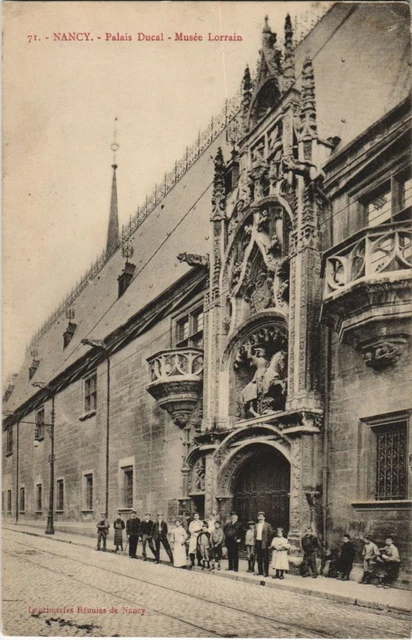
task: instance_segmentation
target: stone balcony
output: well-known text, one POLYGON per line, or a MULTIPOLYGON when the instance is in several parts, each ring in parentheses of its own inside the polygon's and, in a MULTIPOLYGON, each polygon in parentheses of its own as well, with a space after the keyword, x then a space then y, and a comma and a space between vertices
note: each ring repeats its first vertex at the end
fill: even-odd
POLYGON ((406 343, 411 332, 412 298, 412 224, 408 222, 386 224, 362 230, 325 252, 323 259, 324 290, 321 317, 322 321, 337 332, 341 341, 351 344, 361 350, 367 365, 372 366, 379 362, 389 364, 390 355, 399 354, 401 345, 406 343))
POLYGON ((184 427, 202 393, 204 364, 203 357, 203 349, 191 347, 160 351, 147 359, 150 372, 150 382, 146 389, 157 401, 160 407, 169 413, 176 425, 184 427))

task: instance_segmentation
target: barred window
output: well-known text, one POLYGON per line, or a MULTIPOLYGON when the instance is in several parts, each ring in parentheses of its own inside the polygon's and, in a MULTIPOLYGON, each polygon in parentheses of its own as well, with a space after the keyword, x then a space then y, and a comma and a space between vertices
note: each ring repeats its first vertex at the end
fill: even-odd
POLYGON ((35 431, 35 440, 43 440, 44 438, 44 432, 45 412, 43 407, 36 412, 35 417, 35 424, 36 422, 35 431))
POLYGON ((93 510, 93 474, 89 473, 84 475, 84 485, 85 509, 90 511, 93 510))
POLYGON ((25 511, 25 489, 24 487, 20 487, 19 500, 19 509, 20 513, 24 513, 25 511))
POLYGON ((63 511, 64 509, 64 481, 63 479, 59 479, 58 481, 57 479, 57 486, 56 507, 56 511, 63 511))
POLYGON ((406 421, 400 421, 388 424, 380 425, 375 426, 376 442, 376 500, 398 500, 407 498, 407 425, 406 421))
POLYGON ((13 491, 9 490, 7 492, 7 513, 10 514, 12 513, 12 492, 13 491))
POLYGON ((123 490, 124 488, 123 498, 124 508, 133 508, 133 466, 129 466, 127 467, 123 467, 124 481, 123 490))
POLYGON ((11 455, 13 452, 13 428, 11 427, 7 430, 6 435, 6 455, 11 455))
POLYGON ((96 411, 97 403, 97 375, 95 371, 94 373, 84 379, 84 411, 87 413, 94 411, 96 411))
POLYGON ((42 484, 36 484, 36 511, 38 512, 42 512, 42 484))

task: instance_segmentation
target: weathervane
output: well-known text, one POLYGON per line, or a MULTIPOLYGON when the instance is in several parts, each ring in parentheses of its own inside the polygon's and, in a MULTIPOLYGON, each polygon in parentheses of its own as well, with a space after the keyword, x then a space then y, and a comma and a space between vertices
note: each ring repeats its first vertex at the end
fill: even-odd
POLYGON ((119 118, 115 117, 114 122, 114 141, 111 145, 111 149, 113 153, 113 168, 117 168, 116 161, 116 154, 118 150, 120 145, 117 142, 117 125, 118 119, 119 118))

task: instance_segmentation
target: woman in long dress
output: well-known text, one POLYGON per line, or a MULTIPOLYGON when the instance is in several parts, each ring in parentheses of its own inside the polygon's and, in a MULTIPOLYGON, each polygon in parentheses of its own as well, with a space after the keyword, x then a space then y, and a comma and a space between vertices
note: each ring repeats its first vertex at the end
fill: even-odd
POLYGON ((199 513, 195 513, 193 517, 194 517, 193 521, 189 525, 189 536, 190 534, 189 543, 189 549, 188 551, 191 562, 192 568, 195 564, 195 556, 197 552, 197 539, 202 529, 202 523, 200 519, 199 513))
POLYGON ((186 548, 185 543, 188 536, 179 519, 176 519, 175 524, 175 528, 172 533, 172 539, 174 546, 173 553, 174 567, 181 568, 186 568, 187 564, 186 552, 186 548))
POLYGON ((284 579, 284 572, 289 570, 288 553, 290 546, 288 540, 284 536, 283 529, 279 528, 276 531, 276 536, 272 539, 271 547, 274 551, 272 557, 272 568, 276 570, 276 575, 271 577, 275 578, 284 579))

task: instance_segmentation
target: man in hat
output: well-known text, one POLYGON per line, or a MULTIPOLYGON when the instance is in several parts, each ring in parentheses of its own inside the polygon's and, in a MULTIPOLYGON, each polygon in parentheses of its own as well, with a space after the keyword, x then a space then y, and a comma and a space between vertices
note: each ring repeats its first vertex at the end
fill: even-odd
POLYGON ((110 526, 109 522, 106 517, 106 512, 101 512, 101 518, 97 524, 97 550, 100 551, 101 543, 102 541, 103 545, 103 551, 106 551, 106 543, 109 530, 110 526))
POLYGON ((229 565, 227 570, 238 572, 239 554, 239 547, 243 532, 242 524, 238 520, 238 515, 232 511, 231 517, 231 521, 226 525, 224 530, 226 539, 226 544, 228 555, 228 559, 229 565))
POLYGON ((247 572, 254 573, 255 557, 255 520, 248 520, 248 528, 246 532, 245 539, 245 543, 247 555, 248 563, 248 568, 247 572))
POLYGON ((168 531, 167 523, 163 519, 163 513, 159 512, 157 515, 157 519, 153 529, 153 538, 155 546, 155 563, 160 563, 160 544, 162 544, 168 556, 171 563, 173 564, 173 555, 170 547, 169 542, 167 537, 168 531))
POLYGON ((270 524, 265 521, 265 514, 261 510, 258 514, 258 521, 255 527, 255 548, 258 567, 258 571, 257 575, 263 575, 264 577, 268 577, 269 571, 269 552, 273 535, 273 530, 270 524))
POLYGON ((153 543, 154 524, 151 518, 151 514, 146 511, 144 519, 140 522, 139 538, 142 542, 142 557, 145 562, 147 559, 146 549, 147 543, 155 559, 156 559, 156 552, 153 543))
POLYGON ((129 557, 136 558, 136 553, 139 536, 140 520, 137 516, 136 510, 131 510, 131 517, 127 520, 126 527, 126 533, 128 538, 129 550, 129 557))

